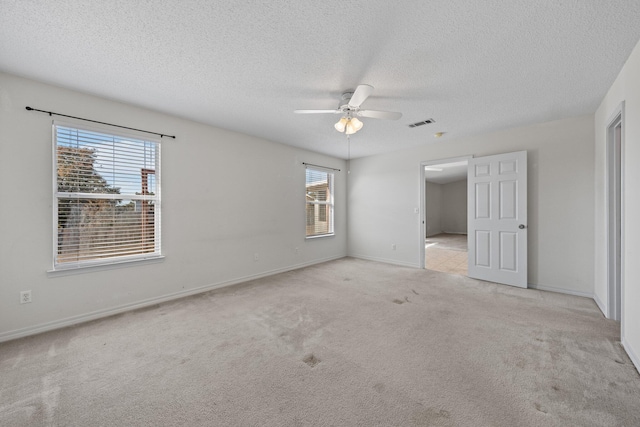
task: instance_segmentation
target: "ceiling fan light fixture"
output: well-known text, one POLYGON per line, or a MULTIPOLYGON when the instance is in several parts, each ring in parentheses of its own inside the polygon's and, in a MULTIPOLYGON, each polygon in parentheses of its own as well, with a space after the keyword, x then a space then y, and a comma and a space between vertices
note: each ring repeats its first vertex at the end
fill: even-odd
POLYGON ((334 126, 336 130, 340 132, 344 132, 346 127, 348 123, 348 121, 346 117, 342 117, 334 126))
POLYGON ((351 125, 354 127, 355 131, 356 132, 363 128, 363 122, 362 122, 357 118, 355 117, 350 120, 351 125))
POLYGON ((334 126, 336 130, 340 132, 344 132, 348 135, 354 134, 358 131, 363 128, 363 123, 358 119, 354 117, 350 117, 348 115, 341 118, 334 126))

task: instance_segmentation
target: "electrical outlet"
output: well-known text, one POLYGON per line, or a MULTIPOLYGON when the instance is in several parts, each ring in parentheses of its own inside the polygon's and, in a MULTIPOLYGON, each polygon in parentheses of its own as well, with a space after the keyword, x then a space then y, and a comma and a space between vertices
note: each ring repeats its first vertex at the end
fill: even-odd
POLYGON ((258 261, 259 259, 259 255, 258 253, 254 253, 254 261, 258 261))
POLYGON ((297 256, 299 253, 299 248, 297 247, 294 248, 294 252, 297 256))
POLYGON ((31 290, 27 290, 25 291, 21 291, 20 294, 20 302, 21 304, 30 303, 32 302, 32 297, 31 290))
POLYGON ((394 252, 396 249, 396 244, 392 244, 391 247, 394 252))

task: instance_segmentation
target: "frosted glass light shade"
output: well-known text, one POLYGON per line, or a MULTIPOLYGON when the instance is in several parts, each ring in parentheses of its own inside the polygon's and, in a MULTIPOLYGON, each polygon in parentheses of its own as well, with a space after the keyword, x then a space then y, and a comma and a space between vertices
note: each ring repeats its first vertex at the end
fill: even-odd
POLYGON ((361 121, 356 118, 351 118, 348 122, 346 126, 346 134, 349 135, 353 134, 362 129, 363 125, 361 121))
POLYGON ((342 117, 334 126, 336 130, 340 132, 344 132, 345 130, 346 125, 348 124, 348 120, 344 117, 342 117))
POLYGON ((363 126, 362 122, 356 118, 342 117, 334 126, 336 130, 340 132, 344 132, 348 135, 353 134, 360 130, 363 126))

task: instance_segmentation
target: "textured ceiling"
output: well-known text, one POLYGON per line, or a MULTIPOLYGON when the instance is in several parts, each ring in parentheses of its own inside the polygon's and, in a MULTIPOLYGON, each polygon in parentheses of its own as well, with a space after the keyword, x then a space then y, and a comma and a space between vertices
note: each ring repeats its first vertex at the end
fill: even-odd
POLYGON ((394 1, 382 0, 210 1, 202 0, 158 1, 0 0, 0 70, 121 101, 346 159, 347 138, 334 130, 335 115, 293 115, 293 109, 336 109, 341 93, 362 83, 375 86, 374 94, 362 105, 365 109, 400 111, 405 115, 398 121, 363 119, 365 127, 351 138, 351 157, 359 157, 427 144, 443 143, 459 137, 594 112, 640 37, 640 0, 531 0, 500 0, 394 1), (410 129, 408 124, 430 118, 437 123, 410 129), (447 132, 436 142, 434 132, 447 132))

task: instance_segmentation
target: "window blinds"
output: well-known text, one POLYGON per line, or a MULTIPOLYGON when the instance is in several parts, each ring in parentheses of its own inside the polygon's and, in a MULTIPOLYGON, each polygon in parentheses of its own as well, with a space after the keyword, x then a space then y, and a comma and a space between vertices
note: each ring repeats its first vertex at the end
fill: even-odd
POLYGON ((127 136, 54 123, 54 150, 56 181, 54 192, 56 231, 54 235, 55 243, 54 268, 68 268, 117 262, 132 258, 143 258, 160 255, 160 150, 159 141, 138 139, 127 136))
POLYGON ((316 169, 307 166, 306 171, 306 237, 313 237, 334 234, 334 205, 333 188, 334 174, 330 172, 316 169))

